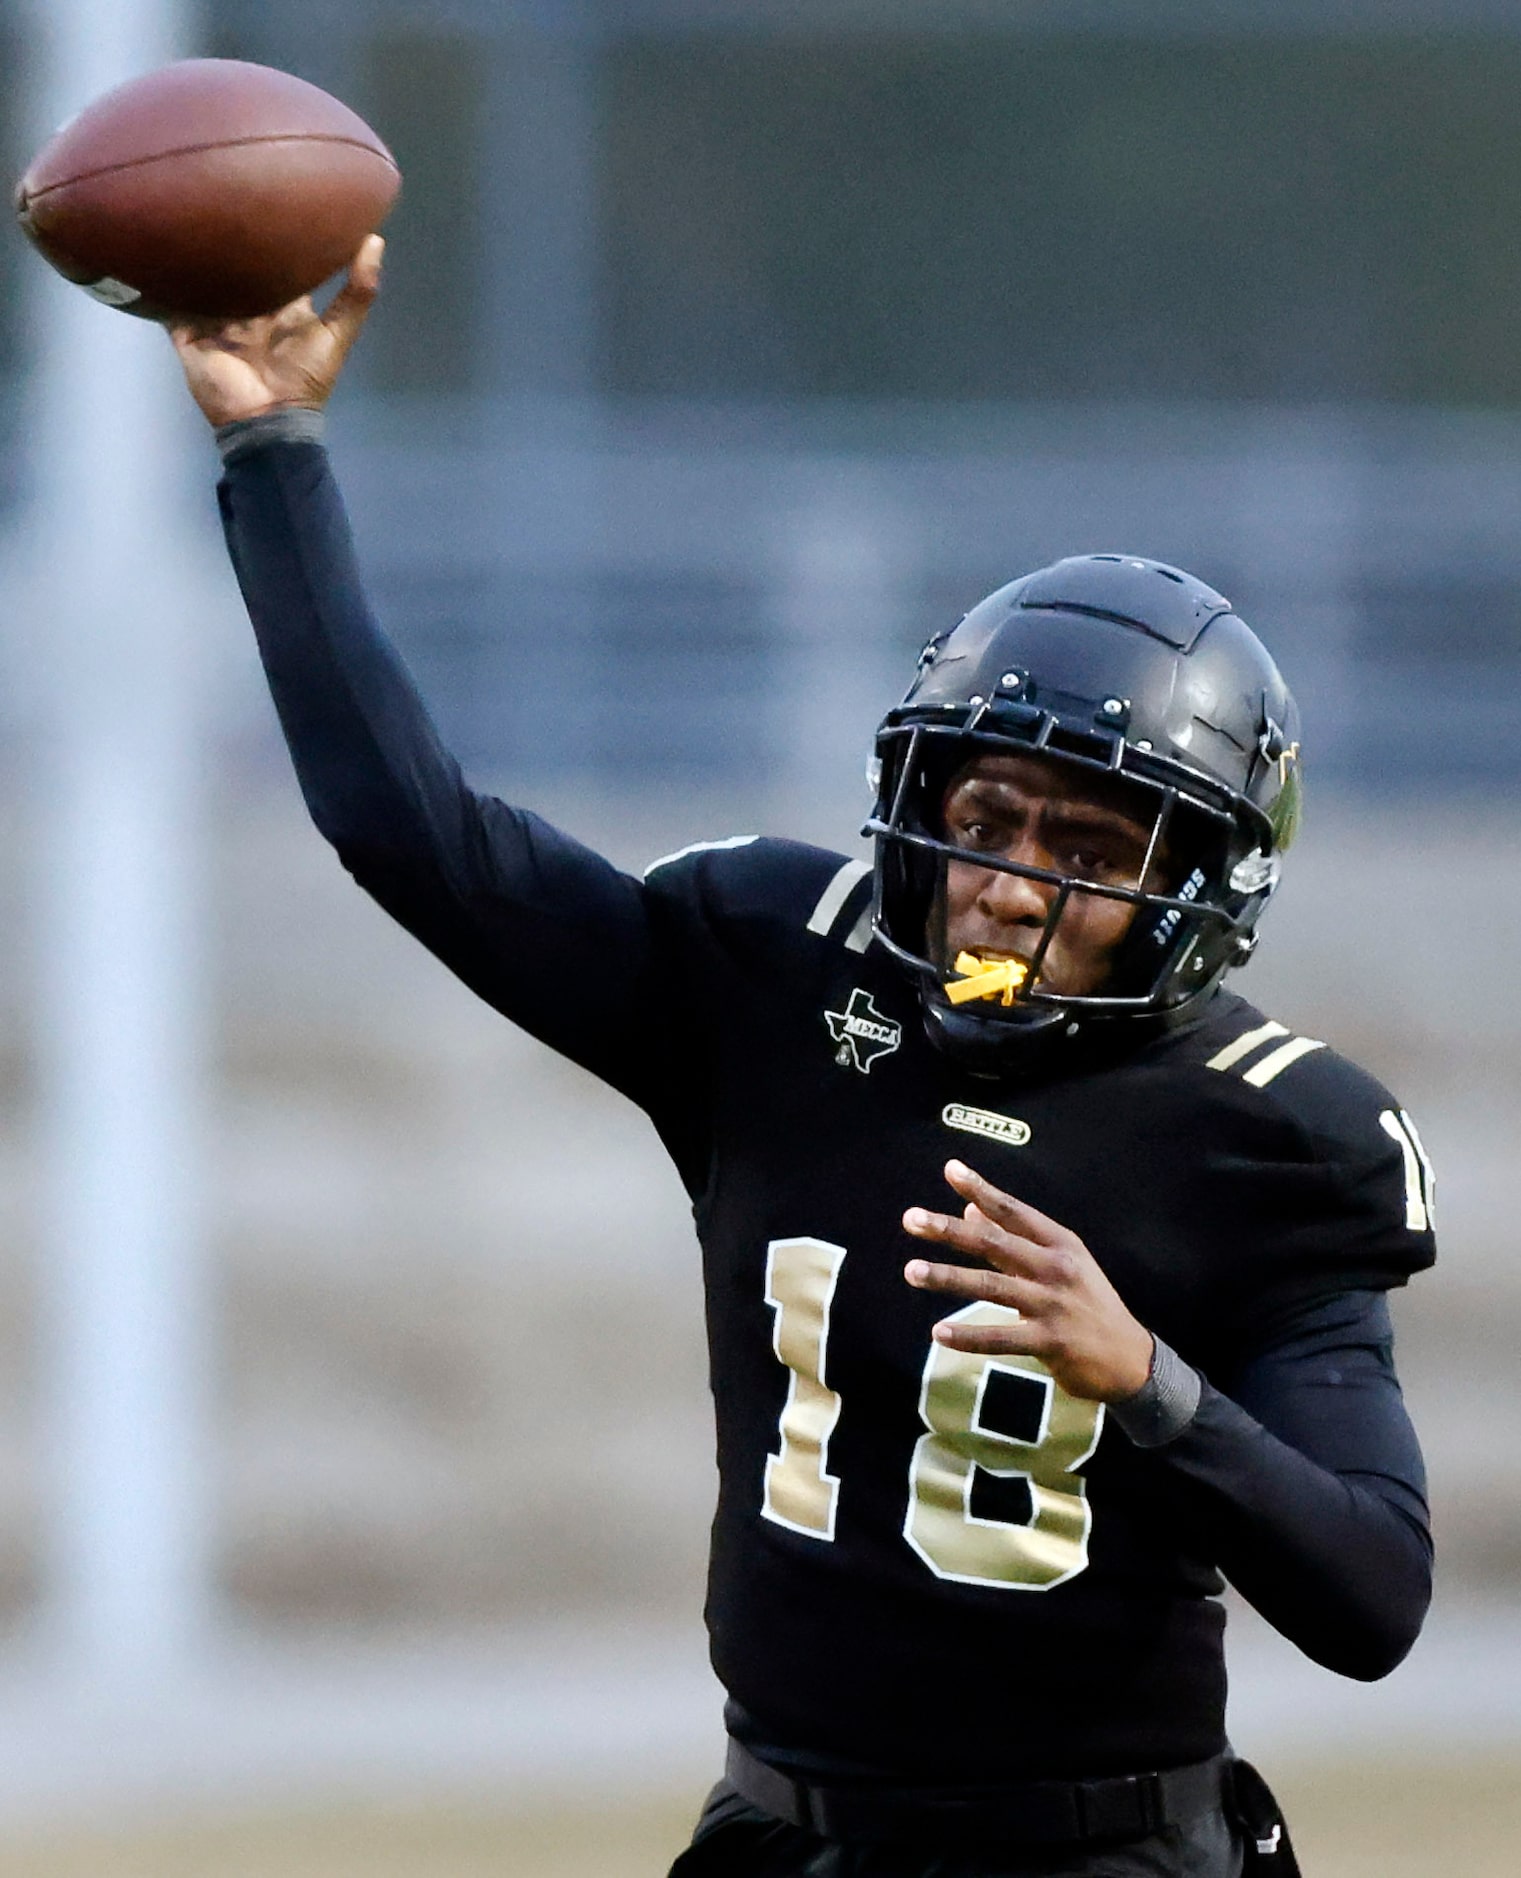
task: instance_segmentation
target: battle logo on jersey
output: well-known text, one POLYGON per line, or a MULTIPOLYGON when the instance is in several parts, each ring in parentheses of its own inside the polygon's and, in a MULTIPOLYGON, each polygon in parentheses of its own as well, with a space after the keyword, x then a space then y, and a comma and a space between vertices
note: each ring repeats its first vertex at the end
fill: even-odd
POLYGON ((951 1102, 942 1110, 941 1119, 946 1126, 1015 1146, 1027 1145, 1031 1137, 1030 1125, 1019 1118, 951 1102))
POLYGON ((835 1060, 839 1065, 867 1073, 878 1058, 896 1051, 901 1043, 902 1026, 876 1009, 868 993, 859 987, 853 989, 844 1012, 825 1011, 825 1019, 835 1046, 835 1060))

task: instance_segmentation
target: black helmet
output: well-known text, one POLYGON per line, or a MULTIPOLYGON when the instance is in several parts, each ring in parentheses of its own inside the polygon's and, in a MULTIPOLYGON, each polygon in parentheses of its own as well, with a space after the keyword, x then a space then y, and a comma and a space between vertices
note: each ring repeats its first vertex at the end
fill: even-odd
POLYGON ((1118 1039, 1175 1022, 1254 948, 1256 923, 1278 880, 1279 856, 1294 837, 1300 806, 1298 710, 1269 654, 1223 596, 1183 571, 1132 555, 1099 554, 1067 558, 1001 587, 923 649, 915 683, 877 731, 878 800, 866 830, 876 841, 875 927, 882 944, 919 977, 930 1036, 952 1054, 997 1074, 1031 1067, 1083 1039, 1118 1039), (968 761, 983 752, 1028 753, 1115 779, 1152 820, 1146 860, 1136 887, 1105 886, 978 853, 977 864, 1045 882, 1056 892, 1025 983, 998 1001, 952 1004, 934 919, 949 861, 974 858, 948 841, 941 814, 947 786, 968 761), (1039 967, 1058 922, 1074 893, 1134 903, 1138 910, 1101 989, 1091 996, 1042 988, 1039 967))

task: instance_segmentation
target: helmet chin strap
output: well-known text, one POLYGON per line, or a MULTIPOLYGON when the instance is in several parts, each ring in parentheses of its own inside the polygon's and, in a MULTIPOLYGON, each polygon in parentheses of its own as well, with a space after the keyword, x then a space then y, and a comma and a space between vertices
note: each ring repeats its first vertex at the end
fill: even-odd
POLYGON ((1116 1021, 1100 1015, 1088 1018, 1069 1006, 1028 1004, 1016 999, 1009 1018, 983 1016, 972 998, 959 1008, 950 1001, 951 983, 928 978, 921 980, 920 997, 925 1032, 931 1044, 969 1074, 1012 1085, 1114 1061, 1182 1021, 1184 1013, 1160 1011, 1116 1021))
POLYGON ((1067 1033, 1072 1020, 1061 1007, 1020 1006, 1015 1022, 1018 1026, 1018 1048, 1011 1053, 1009 1022, 990 1023, 970 1009, 956 1009, 927 982, 922 988, 921 1001, 926 1032, 932 1044, 970 1073, 1009 1082, 1042 1075, 1073 1054, 1073 1040, 1067 1033))

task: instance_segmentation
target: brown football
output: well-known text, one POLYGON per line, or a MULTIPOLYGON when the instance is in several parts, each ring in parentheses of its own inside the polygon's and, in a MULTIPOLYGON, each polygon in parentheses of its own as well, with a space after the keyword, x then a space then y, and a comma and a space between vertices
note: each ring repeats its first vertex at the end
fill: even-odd
POLYGON ((21 227, 56 270, 106 304, 150 318, 175 314, 236 319, 269 312, 313 289, 344 266, 393 205, 401 175, 390 151, 358 115, 321 89, 284 71, 242 61, 203 59, 174 63, 104 94, 58 131, 29 165, 15 192, 21 227))

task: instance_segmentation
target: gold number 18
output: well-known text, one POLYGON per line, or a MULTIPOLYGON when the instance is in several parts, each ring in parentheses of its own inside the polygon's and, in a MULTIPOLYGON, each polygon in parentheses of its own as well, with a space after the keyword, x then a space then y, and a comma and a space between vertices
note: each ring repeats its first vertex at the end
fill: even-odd
MULTIPOLYGON (((998 1588, 1045 1590, 1081 1572, 1087 1565, 1091 1513, 1077 1468, 1093 1454, 1103 1426, 1103 1405, 1065 1394, 1037 1358, 1022 1356, 994 1358, 932 1346, 925 1365, 919 1406, 924 1428, 910 1461, 904 1539, 940 1577, 998 1588), (980 1415, 988 1377, 997 1368, 1027 1376, 1045 1392, 1034 1438, 1024 1441, 981 1424, 980 1415), (1028 1522, 986 1519, 971 1512, 972 1488, 977 1470, 1028 1481, 1031 1511, 1028 1522)), ((841 1481, 827 1470, 828 1445, 841 1413, 841 1397, 827 1385, 825 1371, 831 1309, 846 1249, 810 1237, 773 1241, 768 1248, 765 1298, 776 1314, 772 1346, 791 1379, 779 1422, 779 1447, 766 1461, 762 1513, 770 1520, 818 1540, 833 1541, 841 1481)), ((997 1322, 1017 1316, 1005 1306, 974 1303, 953 1314, 964 1321, 997 1322)))

